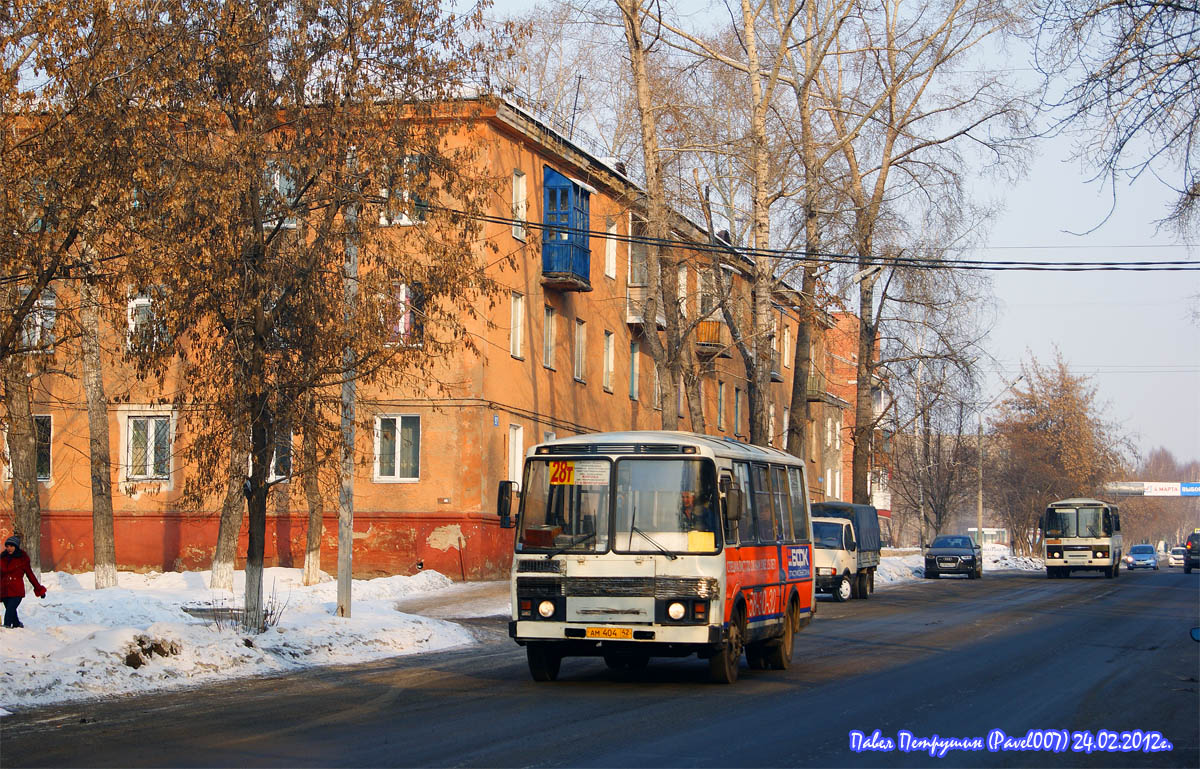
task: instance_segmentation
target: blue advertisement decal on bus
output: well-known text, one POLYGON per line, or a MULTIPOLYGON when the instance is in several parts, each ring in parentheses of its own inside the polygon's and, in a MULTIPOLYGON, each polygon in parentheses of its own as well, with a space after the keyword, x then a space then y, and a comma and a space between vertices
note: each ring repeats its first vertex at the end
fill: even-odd
POLYGON ((810 578, 811 574, 809 551, 807 546, 788 547, 787 570, 787 579, 790 581, 810 578))

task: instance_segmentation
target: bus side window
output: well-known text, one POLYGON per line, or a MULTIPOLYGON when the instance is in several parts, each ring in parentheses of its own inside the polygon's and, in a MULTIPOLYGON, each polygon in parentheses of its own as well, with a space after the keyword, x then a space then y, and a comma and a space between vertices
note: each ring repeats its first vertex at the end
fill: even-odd
POLYGON ((732 464, 735 482, 739 484, 742 491, 743 501, 743 507, 740 520, 730 525, 731 530, 728 539, 730 543, 748 544, 755 540, 755 513, 754 496, 751 491, 749 466, 742 462, 736 462, 732 464))
POLYGON ((782 540, 789 543, 795 541, 789 501, 789 489, 786 471, 783 467, 772 466, 771 470, 772 476, 772 485, 775 513, 782 535, 782 540))
POLYGON ((802 472, 799 468, 793 467, 788 469, 790 487, 792 520, 795 539, 800 542, 806 542, 810 540, 807 500, 807 493, 804 485, 802 472))
POLYGON ((777 529, 774 519, 772 504, 768 469, 766 465, 755 464, 752 469, 753 483, 752 497, 754 501, 754 509, 756 521, 756 540, 763 544, 774 544, 777 540, 777 529))

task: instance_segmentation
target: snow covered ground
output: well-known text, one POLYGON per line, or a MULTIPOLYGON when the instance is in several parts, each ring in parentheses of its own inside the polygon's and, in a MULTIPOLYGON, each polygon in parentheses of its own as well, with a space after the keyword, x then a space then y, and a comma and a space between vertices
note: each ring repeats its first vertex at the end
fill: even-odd
MULTIPOLYGON (((162 573, 120 573, 116 588, 95 591, 93 574, 46 573, 42 580, 50 592, 42 601, 29 594, 18 609, 25 629, 0 629, 0 711, 73 700, 192 686, 234 677, 285 672, 318 665, 343 664, 441 650, 476 642, 467 628, 445 619, 509 614, 507 583, 456 583, 436 572, 353 581, 352 618, 336 618, 336 582, 328 576, 318 585, 303 587, 299 569, 271 568, 264 571, 264 595, 282 607, 280 622, 260 635, 245 635, 230 623, 198 618, 184 612, 184 607, 228 608, 240 604, 245 573, 236 572, 234 592, 209 590, 209 572, 162 573)), ((884 558, 877 573, 877 586, 921 579, 924 565, 919 550, 884 558)), ((985 571, 1005 569, 1041 570, 1040 560, 1009 556, 1007 548, 985 547, 985 571)))

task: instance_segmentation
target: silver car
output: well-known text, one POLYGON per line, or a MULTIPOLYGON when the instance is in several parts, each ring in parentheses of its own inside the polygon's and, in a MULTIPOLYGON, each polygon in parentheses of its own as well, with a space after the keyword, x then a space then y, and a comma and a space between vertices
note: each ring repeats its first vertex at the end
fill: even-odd
POLYGON ((1158 570, 1158 558, 1155 549, 1152 545, 1144 544, 1132 546, 1125 557, 1126 565, 1126 569, 1130 571, 1137 568, 1144 568, 1158 570))

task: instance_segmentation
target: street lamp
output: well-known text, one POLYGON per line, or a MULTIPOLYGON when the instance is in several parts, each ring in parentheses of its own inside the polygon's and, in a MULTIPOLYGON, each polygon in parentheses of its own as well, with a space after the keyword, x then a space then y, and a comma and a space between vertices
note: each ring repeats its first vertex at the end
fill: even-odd
POLYGON ((1022 374, 1007 385, 980 409, 978 420, 978 458, 977 489, 977 542, 982 549, 983 539, 983 414, 1003 395, 1023 379, 1022 374))

